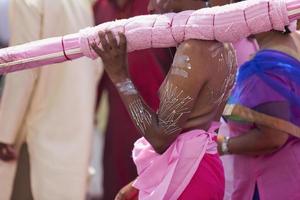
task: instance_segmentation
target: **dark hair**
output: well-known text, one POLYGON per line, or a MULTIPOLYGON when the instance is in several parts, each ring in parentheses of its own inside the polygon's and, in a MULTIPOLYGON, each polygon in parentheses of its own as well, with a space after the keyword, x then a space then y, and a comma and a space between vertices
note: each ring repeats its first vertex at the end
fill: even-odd
POLYGON ((284 34, 290 34, 291 32, 289 28, 287 27, 289 26, 285 26, 285 29, 284 34))

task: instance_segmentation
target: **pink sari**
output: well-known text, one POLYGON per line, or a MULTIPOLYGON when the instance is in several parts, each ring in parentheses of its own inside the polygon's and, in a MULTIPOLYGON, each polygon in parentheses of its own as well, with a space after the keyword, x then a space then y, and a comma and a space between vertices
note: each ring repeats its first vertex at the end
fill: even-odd
POLYGON ((134 183, 134 187, 139 188, 139 199, 144 200, 191 200, 195 199, 212 200, 219 200, 223 199, 224 191, 224 173, 222 165, 217 153, 216 144, 213 138, 215 135, 214 130, 219 127, 219 123, 214 123, 207 132, 203 130, 194 130, 181 134, 164 154, 160 155, 156 153, 148 142, 143 138, 139 139, 135 144, 133 152, 133 158, 137 168, 139 176, 134 183))

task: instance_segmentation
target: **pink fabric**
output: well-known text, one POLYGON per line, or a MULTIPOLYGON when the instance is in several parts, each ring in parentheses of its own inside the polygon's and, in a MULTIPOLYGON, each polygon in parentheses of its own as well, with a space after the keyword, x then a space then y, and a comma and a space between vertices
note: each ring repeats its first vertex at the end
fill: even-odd
POLYGON ((237 63, 239 67, 243 64, 249 60, 250 60, 251 56, 255 54, 255 52, 259 50, 259 48, 255 39, 247 38, 248 39, 243 39, 238 42, 234 43, 233 45, 236 51, 237 61, 237 63))
MULTIPOLYGON (((255 184, 257 184, 261 200, 266 200, 287 199, 296 200, 300 199, 299 183, 300 181, 300 173, 299 169, 300 165, 300 140, 296 139, 292 139, 284 146, 280 150, 269 155, 252 157, 251 156, 235 155, 227 155, 222 158, 226 176, 226 193, 225 200, 247 200, 252 199, 254 192, 255 184)), ((253 128, 253 124, 244 124, 232 122, 228 123, 229 132, 226 134, 232 137, 238 136, 253 128)), ((223 135, 226 132, 222 132, 223 135)))
MULTIPOLYGON (((28 43, 21 45, 14 46, 2 49, 0 49, 0 64, 5 63, 18 62, 8 67, 0 67, 0 74, 4 74, 10 72, 18 71, 23 69, 27 69, 50 64, 59 63, 67 61, 67 59, 64 55, 63 52, 64 48, 66 51, 75 48, 79 46, 78 39, 78 34, 70 34, 72 35, 67 35, 63 37, 57 37, 40 40, 28 43), (46 56, 50 54, 54 54, 56 53, 60 54, 53 58, 45 59, 41 59, 38 61, 30 61, 30 59, 41 56, 46 56), (63 49, 62 41, 64 45, 63 49)), ((84 55, 81 53, 69 55, 67 56, 71 59, 81 58, 84 55)))
POLYGON ((198 168, 189 184, 185 189, 178 199, 179 200, 223 200, 225 184, 224 171, 221 161, 218 154, 205 154, 198 168))
POLYGON ((98 56, 90 49, 90 44, 94 42, 99 42, 98 35, 99 31, 111 30, 116 34, 121 31, 126 35, 128 42, 128 52, 145 48, 158 47, 173 47, 184 40, 191 39, 216 40, 223 42, 236 42, 252 34, 269 31, 273 29, 283 31, 288 24, 289 26, 288 11, 284 0, 254 0, 252 1, 245 1, 218 7, 206 8, 195 11, 187 11, 178 14, 170 13, 162 15, 150 15, 140 16, 121 21, 121 23, 117 22, 110 22, 94 27, 85 29, 81 32, 83 36, 80 40, 82 52, 89 57, 94 59, 98 56), (173 31, 173 23, 175 28, 173 31), (181 17, 176 17, 178 15, 181 17))
MULTIPOLYGON (((177 200, 189 184, 198 169, 199 165, 205 154, 215 154, 217 153, 215 141, 212 139, 215 134, 213 131, 220 125, 218 123, 214 123, 208 132, 201 130, 195 130, 184 133, 177 138, 164 154, 160 155, 156 153, 148 142, 143 138, 140 139, 135 143, 133 151, 133 159, 136 165, 137 169, 139 175, 134 184, 135 187, 139 189, 139 199, 148 200, 177 200)), ((212 180, 211 176, 208 180, 212 180)))
MULTIPOLYGON (((250 1, 245 1, 220 7, 206 8, 195 11, 185 11, 181 13, 170 13, 163 15, 149 15, 139 16, 127 19, 104 23, 94 27, 81 30, 80 33, 60 38, 52 38, 23 45, 0 50, 0 72, 1 74, 28 68, 37 67, 42 65, 67 61, 66 54, 68 58, 75 59, 84 55, 94 59, 97 57, 90 47, 90 43, 99 42, 98 33, 101 30, 112 30, 114 33, 121 32, 125 33, 128 41, 128 51, 159 47, 173 47, 185 40, 190 39, 217 40, 223 42, 236 42, 254 33, 265 32, 273 29, 282 31, 286 25, 290 23, 288 12, 298 8, 298 1, 292 0, 254 0, 250 1), (31 59, 41 55, 46 55, 52 53, 59 53, 51 59, 41 59, 32 61, 31 59), (75 54, 66 52, 71 49, 78 49, 79 52, 75 54), (13 65, 7 66, 9 63, 13 63, 13 65)), ((291 14, 294 20, 296 14, 291 14)))
MULTIPOLYGON (((286 0, 286 2, 287 8, 289 12, 294 11, 300 8, 300 1, 298 0, 286 0)), ((295 13, 289 14, 289 20, 292 21, 299 19, 300 15, 300 13, 296 12, 295 13)))

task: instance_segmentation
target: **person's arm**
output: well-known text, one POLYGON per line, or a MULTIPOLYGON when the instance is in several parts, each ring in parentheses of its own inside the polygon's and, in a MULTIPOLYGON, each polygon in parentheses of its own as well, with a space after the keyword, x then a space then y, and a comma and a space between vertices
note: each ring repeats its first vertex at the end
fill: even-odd
POLYGON ((131 182, 122 188, 117 194, 115 198, 115 200, 138 200, 138 194, 139 190, 134 187, 133 186, 133 182, 135 181, 133 181, 131 182))
MULTIPOLYGON (((271 128, 264 126, 260 125, 256 125, 256 128, 249 131, 248 132, 236 137, 231 137, 228 142, 228 150, 230 154, 258 155, 261 155, 271 153, 281 148, 286 142, 289 136, 287 133, 271 128)), ((263 104, 256 107, 255 110, 260 112, 266 114, 283 119, 289 121, 289 105, 284 102, 271 102, 269 103, 263 104)), ((218 144, 219 153, 223 155, 222 148, 222 143, 225 137, 218 137, 218 141, 219 145, 218 144)))
POLYGON ((201 63, 198 58, 206 58, 210 56, 210 52, 207 52, 205 46, 199 46, 199 43, 210 43, 212 42, 192 41, 183 42, 178 49, 172 66, 159 92, 160 100, 159 110, 155 112, 145 103, 131 81, 127 71, 127 66, 126 39, 124 35, 120 33, 120 44, 118 45, 116 39, 111 32, 99 33, 99 36, 103 50, 99 48, 95 43, 91 46, 102 59, 104 63, 106 71, 117 88, 130 115, 133 121, 140 132, 152 146, 157 153, 163 153, 182 131, 183 127, 186 122, 193 107, 198 94, 202 87, 208 79, 209 66, 211 66, 210 59, 204 59, 201 63), (107 37, 108 41, 104 38, 107 37))
MULTIPOLYGON (((26 70, 21 72, 17 72, 6 75, 3 93, 0 104, 0 159, 7 161, 11 160, 15 158, 14 144, 22 126, 23 125, 25 116, 30 102, 33 90, 38 74, 38 69, 34 69, 32 70, 26 70)), ((41 5, 35 2, 35 3, 23 1, 18 1, 12 0, 10 3, 10 15, 11 19, 10 24, 11 33, 10 44, 13 45, 40 39, 42 19, 41 10, 41 5)))
POLYGON ((1 129, 0 134, 0 142, 10 144, 14 144, 17 136, 24 122, 24 118, 26 114, 29 105, 37 75, 35 71, 29 70, 6 75, 5 80, 5 84, 1 100, 0 107, 0 125, 1 129))

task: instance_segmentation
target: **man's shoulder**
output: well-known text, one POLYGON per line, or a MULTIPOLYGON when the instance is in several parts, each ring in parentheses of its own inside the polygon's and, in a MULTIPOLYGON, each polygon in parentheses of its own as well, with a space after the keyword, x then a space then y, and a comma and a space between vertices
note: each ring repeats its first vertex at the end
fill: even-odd
POLYGON ((216 41, 200 40, 194 39, 190 39, 185 41, 180 44, 180 48, 185 50, 194 52, 195 53, 200 53, 204 51, 205 52, 209 51, 209 50, 219 44, 221 44, 220 43, 216 41))

